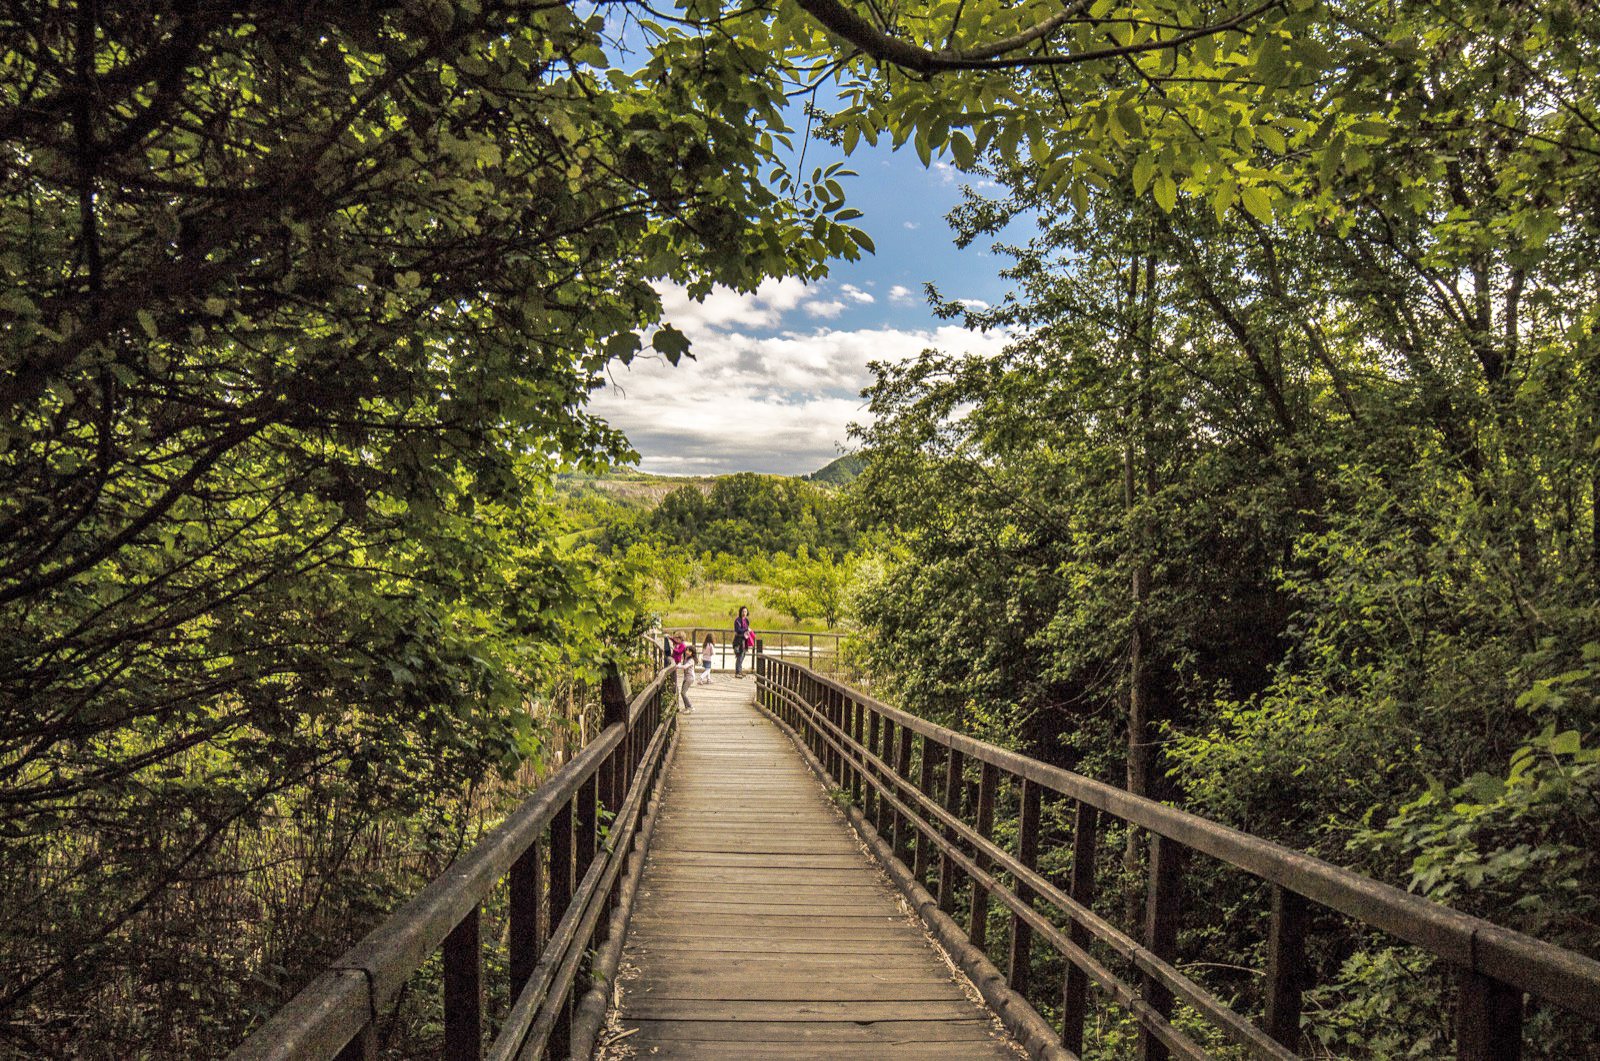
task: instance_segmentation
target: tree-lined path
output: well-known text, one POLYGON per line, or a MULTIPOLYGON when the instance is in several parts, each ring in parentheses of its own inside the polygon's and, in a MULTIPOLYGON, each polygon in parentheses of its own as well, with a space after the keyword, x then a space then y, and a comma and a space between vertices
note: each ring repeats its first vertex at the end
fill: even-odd
POLYGON ((992 1017, 970 998, 880 874, 787 739, 752 704, 755 682, 718 675, 718 684, 694 693, 695 711, 681 717, 679 746, 664 783, 659 820, 644 869, 620 974, 621 1002, 614 1055, 684 1058, 1012 1058, 1022 1056, 1000 1038, 992 1017))

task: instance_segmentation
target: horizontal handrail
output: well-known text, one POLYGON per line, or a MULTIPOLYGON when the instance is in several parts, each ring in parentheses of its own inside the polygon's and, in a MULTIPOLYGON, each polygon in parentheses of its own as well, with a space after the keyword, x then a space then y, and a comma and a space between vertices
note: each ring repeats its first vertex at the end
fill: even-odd
MULTIPOLYGON (((446 1043, 477 1043, 481 1037, 481 957, 476 914, 493 888, 511 873, 513 890, 535 896, 531 904, 513 895, 512 968, 526 967, 526 980, 513 985, 513 994, 537 981, 548 991, 556 977, 538 976, 531 959, 548 943, 542 966, 575 950, 581 957, 597 924, 606 889, 571 889, 572 877, 613 879, 637 821, 644 790, 654 782, 671 723, 661 704, 671 670, 664 669, 632 700, 607 708, 611 720, 592 741, 540 785, 509 817, 297 994, 230 1055, 232 1061, 345 1058, 371 1030, 373 1021, 423 963, 442 946, 446 952, 446 1043), (541 878, 539 853, 547 831, 552 852, 560 845, 568 867, 563 875, 552 861, 541 878), (537 931, 538 894, 549 895, 551 930, 547 940, 537 931), (600 844, 595 826, 600 811, 617 814, 604 843, 600 844), (466 1001, 452 1014, 452 981, 465 989, 466 1001), (472 937, 454 954, 454 941, 465 926, 472 937)), ((571 991, 571 976, 561 982, 571 991)))
MULTIPOLYGON (((755 630, 758 637, 783 636, 802 638, 807 637, 826 638, 840 640, 850 637, 849 633, 835 630, 821 631, 786 630, 782 629, 756 628, 753 623, 751 629, 755 630)), ((669 636, 676 631, 707 633, 733 633, 733 626, 693 626, 686 624, 662 624, 662 635, 669 636)))
MULTIPOLYGON (((828 663, 833 669, 839 666, 843 643, 851 635, 835 631, 792 631, 763 629, 756 632, 755 652, 773 655, 804 655, 808 666, 814 667, 821 661, 828 663)), ((674 628, 688 632, 687 643, 699 650, 706 634, 724 635, 725 640, 717 645, 726 658, 735 631, 730 627, 710 627, 697 626, 674 628)))
MULTIPOLYGON (((937 865, 940 909, 954 908, 954 872, 971 882, 971 930, 980 936, 990 896, 1011 911, 1014 934, 1023 938, 1021 959, 1013 946, 1011 977, 1027 986, 1026 940, 1035 934, 1063 955, 1071 967, 1131 1010, 1160 1046, 1191 1057, 1192 1044, 1172 1038, 1166 1020, 1174 993, 1255 1056, 1284 1058, 1297 1040, 1306 899, 1452 962, 1468 976, 1462 995, 1461 1039, 1491 1046, 1462 1055, 1508 1057, 1524 993, 1600 1023, 1600 962, 1466 914, 1306 854, 962 734, 897 709, 798 663, 765 655, 757 659, 758 701, 793 729, 836 783, 848 790, 867 828, 893 829, 895 857, 910 856, 903 829, 914 832, 917 879, 937 865), (1169 961, 1176 931, 1175 864, 1183 849, 1200 852, 1275 886, 1268 978, 1269 1029, 1264 1032, 1183 974, 1169 961), (1093 882, 1075 870, 1072 890, 1060 888, 1033 868, 1041 791, 1068 798, 1079 806, 1078 842, 1092 865, 1097 817, 1100 812, 1144 830, 1152 839, 1151 893, 1142 944, 1091 909, 1093 882), (990 838, 993 811, 1003 779, 1010 779, 1018 807, 1018 851, 1010 852, 990 838), (1136 994, 1090 956, 1084 946, 1092 936, 1139 970, 1145 988, 1136 994), (1048 923, 1033 903, 1037 897, 1060 911, 1067 929, 1048 923), (920 777, 911 777, 912 739, 920 741, 920 777), (976 789, 965 777, 969 762, 981 773, 976 789)), ((1078 1049, 1069 1014, 1062 1042, 1078 1049)))

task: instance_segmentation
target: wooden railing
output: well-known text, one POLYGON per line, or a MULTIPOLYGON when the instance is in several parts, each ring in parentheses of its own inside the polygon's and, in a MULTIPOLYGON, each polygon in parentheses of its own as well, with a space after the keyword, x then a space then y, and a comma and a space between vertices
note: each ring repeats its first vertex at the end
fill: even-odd
POLYGON ((758 702, 795 736, 816 768, 848 795, 848 814, 931 927, 1034 1057, 1071 1058, 1081 1053, 1091 984, 1137 1021, 1142 1059, 1213 1057, 1172 1021, 1176 1000, 1231 1042, 1229 1054, 1278 1059, 1295 1057, 1302 1043, 1301 1002, 1307 983, 1306 941, 1316 907, 1332 910, 1446 960, 1460 972, 1455 1028, 1458 1058, 1514 1060, 1520 1054, 1522 1017, 1527 995, 1600 1024, 1600 962, 1465 914, 1285 847, 949 730, 888 706, 799 664, 765 654, 756 661, 758 702), (1265 955, 1265 1005, 1258 1025, 1174 965, 1185 863, 1196 852, 1265 882, 1272 892, 1265 955), (1138 939, 1095 910, 1096 850, 1108 817, 1142 831, 1148 842, 1143 930, 1138 939), (1068 802, 1050 810, 1072 815, 1070 880, 1059 884, 1038 871, 1042 804, 1059 796, 1068 802), (1068 970, 1048 1008, 1060 1008, 1059 1032, 1041 1018, 1032 1001, 1043 998, 1034 979, 1034 941, 1057 952, 1068 970), (991 901, 1010 911, 1007 969, 1001 974, 986 954, 991 901), (1006 847, 995 841, 997 813, 1009 818, 1006 847), (1112 955, 1133 974, 1121 977, 1099 955, 1112 955))
POLYGON ((663 709, 670 698, 669 670, 662 670, 630 703, 618 676, 603 686, 604 725, 597 737, 536 789, 511 816, 405 906, 347 952, 256 1031, 232 1055, 233 1061, 276 1059, 360 1061, 377 1056, 376 1021, 422 964, 442 948, 444 1057, 453 1060, 587 1056, 605 1013, 607 991, 579 982, 588 962, 614 967, 653 818, 645 812, 672 737, 674 716, 663 709), (508 887, 510 1010, 484 1052, 482 906, 503 879, 508 887))
MULTIPOLYGON (((775 630, 757 630, 757 636, 762 653, 804 661, 807 667, 835 674, 841 669, 843 643, 848 635, 842 633, 775 630)), ((707 633, 714 635, 719 653, 724 654, 724 662, 732 657, 732 640, 734 632, 731 627, 671 627, 666 633, 681 629, 686 633, 686 641, 699 650, 707 633)), ((753 669, 753 655, 757 649, 751 649, 747 654, 746 664, 753 669)))

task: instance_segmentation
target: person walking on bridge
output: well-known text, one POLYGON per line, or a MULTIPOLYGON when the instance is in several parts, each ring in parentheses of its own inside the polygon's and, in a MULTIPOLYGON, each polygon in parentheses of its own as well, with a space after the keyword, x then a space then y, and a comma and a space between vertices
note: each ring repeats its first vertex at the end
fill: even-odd
POLYGON ((686 644, 682 630, 673 634, 672 656, 681 710, 686 713, 694 707, 688 693, 695 680, 695 652, 692 646, 686 644))
POLYGON ((742 667, 745 654, 748 648, 754 644, 754 636, 750 623, 748 606, 741 606, 734 623, 733 646, 735 657, 735 678, 743 679, 742 667))
POLYGON ((712 672, 715 653, 715 643, 713 635, 708 632, 705 637, 701 652, 703 669, 697 676, 697 684, 709 685, 712 681, 712 672))

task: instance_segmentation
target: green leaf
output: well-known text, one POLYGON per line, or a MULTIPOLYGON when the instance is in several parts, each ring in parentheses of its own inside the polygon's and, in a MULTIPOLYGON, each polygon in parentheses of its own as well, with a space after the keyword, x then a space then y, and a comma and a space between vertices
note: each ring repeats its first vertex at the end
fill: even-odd
POLYGON ((657 330, 652 338, 652 347, 666 357, 670 364, 676 366, 691 347, 689 340, 681 331, 670 325, 664 325, 657 330))
POLYGON ((1558 734, 1550 740, 1549 749, 1552 754, 1559 755, 1574 755, 1581 749, 1581 734, 1576 730, 1568 730, 1558 734))
POLYGON ((1155 201, 1162 210, 1169 213, 1175 208, 1177 195, 1176 183, 1170 175, 1162 174, 1155 179, 1153 187, 1153 193, 1155 201))
POLYGON ((605 345, 605 354, 608 359, 619 359, 625 364, 629 362, 641 347, 640 337, 635 333, 630 331, 614 334, 608 339, 605 345))
POLYGON ((1139 157, 1134 163, 1132 175, 1134 190, 1136 195, 1143 195, 1149 185, 1155 170, 1155 162, 1152 156, 1145 154, 1139 157))
POLYGON ((949 145, 955 162, 963 170, 970 169, 975 162, 975 153, 972 143, 965 134, 958 130, 950 132, 949 145))
POLYGON ((1241 200, 1244 207, 1250 214, 1264 223, 1271 223, 1273 219, 1273 202, 1271 194, 1267 189, 1259 186, 1246 186, 1240 190, 1241 200))

